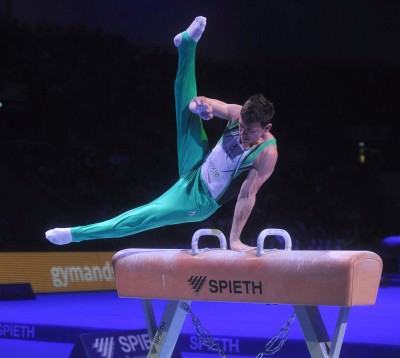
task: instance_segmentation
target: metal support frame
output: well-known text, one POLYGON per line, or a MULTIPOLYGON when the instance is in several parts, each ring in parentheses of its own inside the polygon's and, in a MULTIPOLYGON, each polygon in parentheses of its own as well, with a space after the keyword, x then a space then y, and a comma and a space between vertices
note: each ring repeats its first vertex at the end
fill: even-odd
MULTIPOLYGON (((332 341, 330 338, 323 320, 318 306, 313 306, 293 305, 294 309, 300 325, 309 351, 312 358, 339 358, 348 321, 350 307, 340 307, 340 308, 332 341)), ((145 319, 149 335, 152 340, 151 346, 147 358, 171 357, 187 314, 187 309, 184 308, 184 302, 190 307, 191 301, 177 300, 169 300, 158 328, 156 323, 153 306, 151 300, 142 300, 145 319)))
POLYGON ((295 312, 298 319, 310 353, 312 358, 339 358, 341 349, 343 342, 344 336, 347 326, 350 309, 349 307, 341 307, 339 313, 332 342, 330 339, 324 323, 321 316, 318 306, 299 306, 293 305, 295 312))
POLYGON ((179 300, 169 300, 164 311, 164 313, 157 330, 155 329, 156 325, 153 306, 150 300, 143 300, 142 302, 148 331, 152 340, 149 352, 147 356, 148 358, 167 357, 171 357, 187 314, 187 310, 185 310, 183 303, 186 303, 190 308, 191 301, 179 300))
POLYGON ((143 299, 142 302, 142 306, 144 313, 146 325, 149 336, 149 337, 152 341, 154 337, 157 330, 157 326, 153 307, 152 300, 148 299, 143 299))

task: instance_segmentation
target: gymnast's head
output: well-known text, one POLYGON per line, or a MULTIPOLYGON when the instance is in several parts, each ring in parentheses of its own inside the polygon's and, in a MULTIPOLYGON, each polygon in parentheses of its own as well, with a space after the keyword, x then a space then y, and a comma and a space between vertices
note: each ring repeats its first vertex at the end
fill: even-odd
POLYGON ((253 94, 244 104, 240 113, 239 124, 240 136, 243 144, 251 144, 257 141, 261 137, 271 130, 272 126, 272 119, 275 112, 273 103, 268 100, 261 94, 253 94))
POLYGON ((261 94, 254 94, 245 102, 242 108, 240 113, 242 121, 247 124, 258 122, 263 128, 272 123, 272 119, 275 113, 274 107, 273 103, 268 100, 261 94))

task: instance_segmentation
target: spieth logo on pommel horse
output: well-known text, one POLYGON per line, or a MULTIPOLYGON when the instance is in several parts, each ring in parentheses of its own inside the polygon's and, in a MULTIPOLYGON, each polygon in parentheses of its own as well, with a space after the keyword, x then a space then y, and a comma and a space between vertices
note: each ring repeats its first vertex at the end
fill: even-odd
POLYGON ((198 295, 200 290, 203 288, 205 283, 208 284, 208 291, 213 294, 223 294, 227 292, 231 294, 244 295, 262 295, 262 282, 260 281, 257 282, 249 280, 241 281, 243 280, 227 280, 207 279, 207 276, 191 276, 188 280, 189 283, 196 295, 198 295))
POLYGON ((339 357, 346 327, 350 308, 354 306, 375 304, 382 271, 382 259, 376 254, 369 251, 316 251, 291 250, 291 237, 284 229, 265 229, 258 236, 256 249, 243 252, 227 250, 225 235, 217 229, 200 229, 193 234, 191 250, 165 249, 128 249, 117 252, 113 257, 113 261, 117 290, 120 297, 142 298, 148 331, 153 340, 148 357, 166 357, 172 354, 191 301, 195 300, 235 302, 289 304, 293 306, 301 327, 309 350, 312 357, 339 357), (328 335, 318 307, 323 305, 340 307, 336 328, 332 340, 328 335), (169 299, 158 332, 150 299, 169 299), (269 236, 278 236, 283 237, 286 247, 282 250, 264 250, 264 239, 269 236), (212 249, 199 249, 198 244, 199 238, 206 235, 217 236, 220 242, 220 248, 212 249))

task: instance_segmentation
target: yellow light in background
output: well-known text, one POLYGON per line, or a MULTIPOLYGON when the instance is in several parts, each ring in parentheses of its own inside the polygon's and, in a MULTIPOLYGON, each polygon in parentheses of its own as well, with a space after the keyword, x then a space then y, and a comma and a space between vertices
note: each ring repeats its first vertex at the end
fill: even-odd
POLYGON ((359 153, 359 162, 361 165, 365 165, 366 161, 365 148, 365 142, 361 141, 359 143, 358 141, 359 153))

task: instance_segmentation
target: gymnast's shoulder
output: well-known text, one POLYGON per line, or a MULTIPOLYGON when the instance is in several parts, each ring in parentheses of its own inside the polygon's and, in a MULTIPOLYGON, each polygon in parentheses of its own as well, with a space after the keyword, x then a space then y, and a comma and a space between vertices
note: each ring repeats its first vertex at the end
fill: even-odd
POLYGON ((271 174, 276 164, 278 157, 278 151, 275 138, 270 132, 264 142, 271 144, 266 146, 255 160, 254 164, 254 168, 262 173, 263 172, 271 174))

